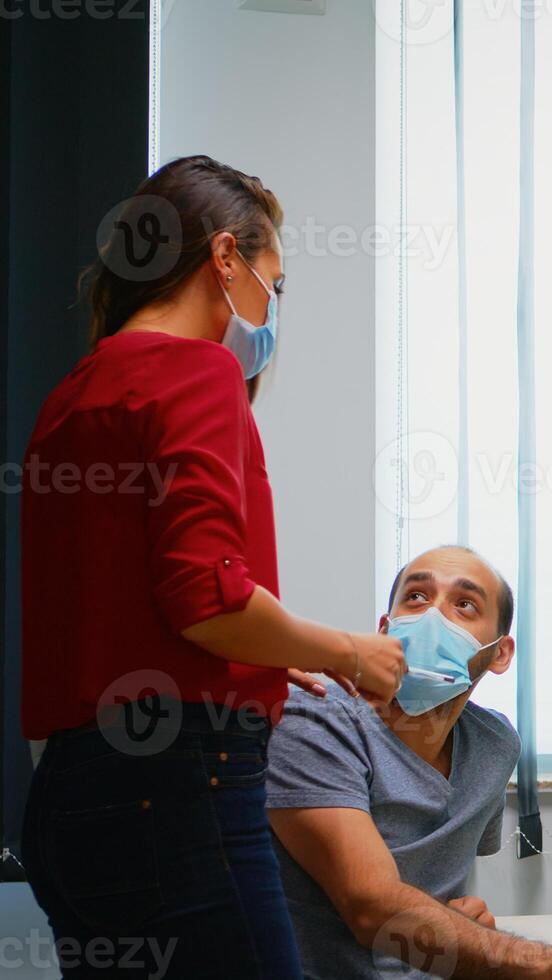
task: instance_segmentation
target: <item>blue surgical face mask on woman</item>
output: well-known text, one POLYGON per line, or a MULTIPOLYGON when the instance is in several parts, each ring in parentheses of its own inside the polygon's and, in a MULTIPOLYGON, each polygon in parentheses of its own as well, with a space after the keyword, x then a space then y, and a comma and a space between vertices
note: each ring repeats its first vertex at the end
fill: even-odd
POLYGON ((405 657, 408 667, 416 667, 454 677, 453 682, 418 676, 406 673, 395 697, 404 712, 411 716, 417 716, 450 700, 469 689, 474 682, 469 674, 469 662, 477 653, 499 642, 502 636, 484 646, 467 630, 445 617, 436 606, 432 606, 425 613, 390 618, 388 634, 401 640, 405 657))
POLYGON ((255 326, 238 314, 228 292, 218 280, 232 312, 231 316, 221 342, 236 355, 243 368, 245 379, 249 379, 260 373, 268 363, 274 352, 276 341, 278 317, 278 305, 277 296, 274 290, 270 290, 256 270, 249 265, 238 250, 239 255, 267 292, 269 300, 265 322, 262 326, 255 326))

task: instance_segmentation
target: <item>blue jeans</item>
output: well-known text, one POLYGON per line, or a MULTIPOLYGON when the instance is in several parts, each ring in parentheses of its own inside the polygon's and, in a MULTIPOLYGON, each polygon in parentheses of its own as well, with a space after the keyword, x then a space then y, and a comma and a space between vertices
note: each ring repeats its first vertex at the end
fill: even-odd
POLYGON ((116 748, 101 730, 56 732, 50 737, 33 777, 25 809, 21 852, 29 883, 53 931, 62 976, 82 980, 116 975, 131 980, 302 980, 303 975, 264 807, 270 721, 257 718, 255 731, 246 730, 238 711, 231 711, 220 731, 202 704, 183 703, 178 732, 161 751, 136 755, 119 741, 116 748))

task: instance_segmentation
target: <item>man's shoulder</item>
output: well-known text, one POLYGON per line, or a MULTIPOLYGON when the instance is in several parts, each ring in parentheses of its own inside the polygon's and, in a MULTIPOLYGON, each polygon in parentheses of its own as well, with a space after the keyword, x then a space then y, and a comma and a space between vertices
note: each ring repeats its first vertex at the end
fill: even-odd
POLYGON ((360 724, 357 701, 334 682, 326 683, 327 691, 325 697, 315 696, 298 688, 291 687, 289 696, 285 703, 280 721, 274 727, 271 740, 274 751, 287 752, 292 748, 300 754, 304 751, 322 753, 329 752, 338 755, 343 751, 352 751, 364 757, 368 752, 366 738, 366 723, 360 724))
POLYGON ((267 781, 267 808, 290 808, 351 807, 370 812, 368 787, 371 776, 371 766, 366 744, 357 721, 354 708, 351 714, 334 685, 328 685, 328 693, 321 699, 299 689, 291 691, 285 705, 282 717, 272 732, 268 747, 269 767, 267 781))
POLYGON ((505 748, 509 748, 515 764, 521 750, 521 742, 519 734, 506 715, 497 710, 479 705, 470 700, 465 706, 462 716, 464 721, 483 742, 490 743, 500 740, 502 752, 505 748))
POLYGON ((354 724, 354 709, 347 705, 347 701, 353 701, 352 697, 345 692, 339 685, 332 681, 324 684, 328 693, 323 697, 313 695, 293 685, 290 686, 290 693, 284 705, 282 719, 276 727, 275 731, 288 719, 296 717, 303 717, 323 724, 331 720, 339 724, 349 725, 354 724))
MULTIPOLYGON (((325 682, 327 693, 324 697, 315 696, 295 686, 291 686, 289 696, 285 703, 282 718, 299 716, 309 718, 322 724, 329 722, 334 725, 358 729, 358 714, 359 702, 334 681, 325 682)), ((369 715, 373 713, 368 704, 362 700, 361 707, 367 707, 369 715)))

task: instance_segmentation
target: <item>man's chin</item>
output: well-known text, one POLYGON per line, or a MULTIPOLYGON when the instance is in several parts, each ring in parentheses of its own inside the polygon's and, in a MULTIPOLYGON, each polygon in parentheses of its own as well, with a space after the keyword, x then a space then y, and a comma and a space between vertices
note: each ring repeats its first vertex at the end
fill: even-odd
POLYGON ((387 716, 400 714, 404 714, 396 698, 393 698, 391 702, 388 703, 379 699, 376 695, 371 695, 360 691, 359 694, 361 699, 367 703, 379 716, 387 716))
POLYGON ((395 697, 388 703, 379 699, 374 695, 365 694, 364 692, 359 692, 360 696, 381 718, 396 719, 401 717, 415 719, 422 723, 436 719, 443 720, 447 717, 456 698, 440 705, 418 714, 411 714, 403 709, 395 697))

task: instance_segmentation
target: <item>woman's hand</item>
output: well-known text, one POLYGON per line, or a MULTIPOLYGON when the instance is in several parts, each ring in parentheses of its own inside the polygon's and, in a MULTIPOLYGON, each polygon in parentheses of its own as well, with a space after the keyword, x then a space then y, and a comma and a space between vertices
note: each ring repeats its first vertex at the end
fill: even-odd
POLYGON ((388 703, 392 700, 401 685, 402 679, 408 668, 405 660, 401 642, 394 637, 390 637, 383 633, 371 634, 350 633, 349 637, 358 655, 358 665, 357 669, 360 674, 356 685, 358 690, 368 699, 373 698, 388 703))
MULTIPOLYGON (((367 700, 373 699, 387 703, 392 700, 399 687, 403 676, 407 669, 400 641, 381 633, 371 635, 361 634, 348 634, 351 650, 354 644, 353 656, 347 655, 347 666, 342 669, 352 670, 352 675, 347 676, 343 673, 332 668, 322 668, 318 671, 331 678, 353 697, 358 697, 360 693, 367 700), (356 688, 353 682, 357 669, 360 674, 356 688)), ((326 697, 327 689, 320 679, 298 669, 290 668, 288 672, 288 681, 319 698, 326 697)))
POLYGON ((460 898, 451 900, 447 903, 448 907, 452 908, 481 925, 494 930, 496 927, 495 919, 483 899, 472 896, 465 896, 460 898))
MULTIPOLYGON (((322 698, 326 696, 327 690, 326 686, 321 682, 320 678, 294 668, 288 669, 288 682, 315 696, 322 698)), ((331 678, 343 688, 348 693, 352 695, 356 695, 356 690, 352 682, 345 676, 330 670, 323 670, 322 673, 331 678)))

